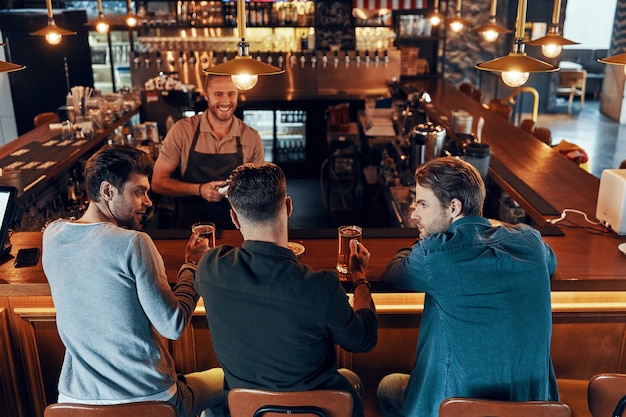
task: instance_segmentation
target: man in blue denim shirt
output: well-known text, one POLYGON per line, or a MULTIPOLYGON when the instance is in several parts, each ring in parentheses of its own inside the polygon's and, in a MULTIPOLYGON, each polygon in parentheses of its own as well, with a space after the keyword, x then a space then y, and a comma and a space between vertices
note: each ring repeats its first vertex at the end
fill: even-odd
POLYGON ((484 184, 477 170, 467 163, 451 156, 430 161, 418 168, 415 175, 417 206, 412 216, 418 224, 420 239, 410 248, 401 249, 388 265, 383 279, 395 287, 425 293, 424 309, 420 327, 415 367, 410 375, 397 373, 388 375, 380 382, 377 393, 383 416, 437 417, 440 403, 448 397, 465 397, 516 401, 539 400, 558 400, 559 396, 550 355, 552 323, 550 293, 550 276, 556 268, 556 256, 537 231, 526 225, 493 227, 481 214, 486 193, 484 184))

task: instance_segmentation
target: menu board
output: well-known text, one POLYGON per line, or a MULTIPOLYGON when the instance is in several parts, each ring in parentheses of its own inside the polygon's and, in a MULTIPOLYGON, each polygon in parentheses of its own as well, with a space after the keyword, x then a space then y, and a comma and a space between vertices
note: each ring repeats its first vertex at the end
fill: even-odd
POLYGON ((354 50, 356 47, 356 40, 354 19, 352 15, 352 4, 351 0, 322 0, 316 3, 316 49, 321 50, 354 50))

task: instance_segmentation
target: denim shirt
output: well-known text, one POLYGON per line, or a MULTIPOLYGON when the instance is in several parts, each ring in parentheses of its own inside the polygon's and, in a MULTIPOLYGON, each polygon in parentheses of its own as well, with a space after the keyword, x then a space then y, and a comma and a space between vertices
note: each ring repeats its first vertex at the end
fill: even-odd
POLYGON ((550 276, 556 268, 556 256, 537 231, 526 225, 493 227, 486 218, 469 216, 455 221, 445 233, 434 234, 416 242, 413 247, 400 250, 387 267, 383 279, 394 287, 426 293, 422 320, 420 326, 415 367, 405 394, 405 416, 437 417, 439 404, 448 397, 468 397, 517 401, 538 400, 559 400, 550 354, 552 322, 550 294, 550 276))

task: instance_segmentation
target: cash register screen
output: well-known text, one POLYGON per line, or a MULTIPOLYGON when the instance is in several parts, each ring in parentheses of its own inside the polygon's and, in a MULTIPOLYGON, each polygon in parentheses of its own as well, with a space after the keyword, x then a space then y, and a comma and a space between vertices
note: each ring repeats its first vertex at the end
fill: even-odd
POLYGON ((5 186, 0 186, 0 218, 1 222, 0 227, 0 256, 4 256, 11 251, 10 243, 8 238, 9 234, 9 229, 17 211, 17 190, 15 187, 5 186))

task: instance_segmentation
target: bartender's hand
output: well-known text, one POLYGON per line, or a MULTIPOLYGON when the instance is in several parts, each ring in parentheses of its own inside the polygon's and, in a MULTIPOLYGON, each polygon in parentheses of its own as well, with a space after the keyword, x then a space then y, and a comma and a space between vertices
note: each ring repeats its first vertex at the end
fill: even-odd
POLYGON ((225 182, 221 180, 216 181, 211 181, 203 184, 199 187, 200 195, 203 199, 209 202, 219 202, 224 198, 225 194, 220 193, 218 190, 225 182))
POLYGON ((195 264, 199 262, 203 255, 209 248, 208 239, 199 239, 199 232, 193 232, 186 246, 185 253, 185 262, 191 262, 195 264))
POLYGON ((350 247, 350 269, 353 273, 351 275, 353 279, 363 278, 366 274, 366 272, 370 256, 370 253, 364 245, 356 239, 351 239, 349 243, 350 247))

